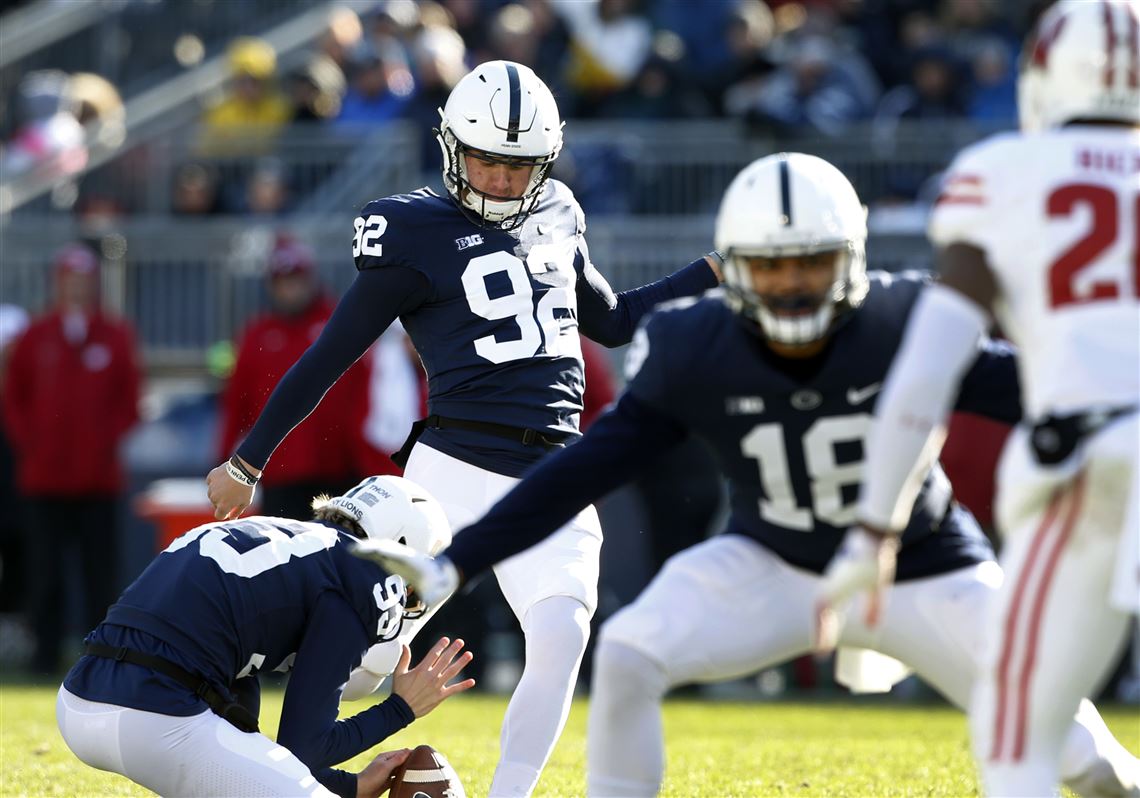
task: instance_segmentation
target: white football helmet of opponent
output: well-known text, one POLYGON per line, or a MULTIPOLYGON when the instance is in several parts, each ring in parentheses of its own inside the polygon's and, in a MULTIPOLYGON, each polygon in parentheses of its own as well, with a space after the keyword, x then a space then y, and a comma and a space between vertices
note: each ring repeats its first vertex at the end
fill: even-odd
POLYGON ((443 181, 445 188, 458 205, 479 220, 509 229, 518 225, 535 208, 562 145, 562 124, 555 100, 547 86, 528 66, 500 60, 482 63, 458 82, 440 111, 441 121, 437 134, 443 157, 443 181), (531 167, 531 175, 523 195, 515 197, 489 195, 475 190, 468 181, 467 157, 472 154, 483 160, 531 167))
POLYGON ((792 346, 809 343, 825 337, 844 313, 862 303, 867 291, 865 258, 866 212, 849 180, 835 167, 817 156, 795 153, 781 153, 756 160, 736 176, 724 195, 716 220, 715 247, 726 259, 723 268, 726 297, 733 310, 758 324, 767 339, 792 346), (760 296, 754 289, 746 259, 812 256, 835 252, 835 278, 823 295, 788 297, 760 296))
POLYGON ((1024 49, 1018 80, 1018 102, 1020 125, 1024 132, 1034 132, 1061 125, 1074 120, 1105 120, 1140 123, 1140 76, 1135 54, 1137 30, 1140 26, 1140 5, 1133 0, 1106 0, 1096 3, 1079 0, 1062 0, 1051 7, 1038 22, 1032 40, 1024 49))

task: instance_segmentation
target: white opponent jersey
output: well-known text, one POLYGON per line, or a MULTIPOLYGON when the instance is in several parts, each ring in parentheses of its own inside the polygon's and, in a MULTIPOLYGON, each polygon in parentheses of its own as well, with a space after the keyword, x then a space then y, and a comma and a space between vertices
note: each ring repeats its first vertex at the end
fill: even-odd
POLYGON ((1026 416, 1033 420, 1049 413, 1064 414, 1096 407, 1130 405, 1140 402, 1140 131, 1131 128, 1074 126, 1033 134, 1001 134, 963 151, 951 166, 929 223, 929 236, 938 249, 958 242, 983 249, 1001 293, 995 310, 999 324, 1021 350, 1020 371, 1026 416))

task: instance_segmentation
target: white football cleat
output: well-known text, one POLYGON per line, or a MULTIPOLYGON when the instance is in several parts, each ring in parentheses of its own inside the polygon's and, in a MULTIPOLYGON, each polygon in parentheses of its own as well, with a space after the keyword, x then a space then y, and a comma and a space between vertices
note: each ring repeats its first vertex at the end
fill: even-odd
POLYGON ((454 565, 445 557, 433 558, 410 547, 389 539, 367 539, 353 542, 349 551, 355 556, 375 562, 390 573, 403 577, 406 583, 415 590, 421 600, 429 607, 442 603, 456 590, 459 584, 459 574, 454 565))

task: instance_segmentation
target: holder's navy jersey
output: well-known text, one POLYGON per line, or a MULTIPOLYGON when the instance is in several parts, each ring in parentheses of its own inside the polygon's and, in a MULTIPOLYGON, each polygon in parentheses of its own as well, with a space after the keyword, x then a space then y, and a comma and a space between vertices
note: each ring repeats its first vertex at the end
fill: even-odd
MULTIPOLYGON (((873 273, 867 300, 835 331, 822 354, 803 362, 779 357, 715 294, 693 303, 678 302, 658 309, 636 335, 630 354, 630 368, 636 372, 616 408, 597 421, 581 442, 545 461, 477 523, 458 533, 447 554, 468 576, 540 539, 588 503, 628 479, 644 462, 693 434, 709 445, 730 485, 731 517, 726 531, 751 537, 797 567, 822 573, 849 526, 856 521, 856 503, 862 479, 864 441, 871 425, 874 405, 925 277, 873 273)), ((937 465, 927 477, 904 535, 898 566, 899 580, 931 575, 992 558, 992 550, 969 513, 954 502, 948 481, 937 465)), ((1013 349, 987 340, 964 381, 957 408, 1011 423, 1020 418, 1020 400, 1013 349)))
MULTIPOLYGON (((585 219, 569 188, 551 179, 536 208, 518 229, 510 231, 477 225, 450 200, 425 189, 368 203, 355 220, 353 251, 358 273, 316 342, 281 380, 237 454, 260 468, 287 433, 311 411, 329 387, 399 315, 429 374, 429 412, 440 416, 533 429, 556 441, 576 439, 584 385, 579 332, 609 347, 628 343, 641 317, 661 301, 697 294, 716 285, 715 275, 702 258, 660 281, 616 294, 591 262, 584 237, 585 219)), ((449 429, 425 432, 423 442, 465 461, 495 472, 518 476, 547 450, 481 432, 449 429)))
MULTIPOLYGON (((318 779, 338 793, 355 793, 355 776, 327 769, 367 748, 413 720, 402 698, 374 707, 347 721, 336 722, 339 691, 370 645, 399 634, 406 597, 404 580, 350 554, 346 546, 351 536, 331 525, 269 517, 252 517, 196 527, 171 543, 124 592, 89 640, 116 646, 125 646, 166 658, 235 696, 255 680, 258 671, 292 671, 277 739, 313 770, 318 779)), ((68 675, 64 686, 82 698, 170 715, 189 715, 204 711, 207 706, 187 688, 146 668, 85 655, 68 675)))

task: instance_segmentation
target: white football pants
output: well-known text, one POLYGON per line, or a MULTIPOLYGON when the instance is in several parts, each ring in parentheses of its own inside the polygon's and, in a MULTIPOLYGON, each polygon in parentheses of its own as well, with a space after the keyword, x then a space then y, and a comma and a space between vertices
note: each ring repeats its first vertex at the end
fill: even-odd
POLYGON ((1140 605, 1140 426, 1135 413, 1108 426, 1084 444, 1069 460, 1054 467, 1043 467, 1035 462, 1028 444, 1028 430, 1017 430, 1008 444, 999 471, 998 519, 1006 539, 1001 560, 1007 578, 988 615, 982 672, 971 705, 971 731, 986 793, 995 796, 1044 796, 1056 794, 1060 778, 1057 763, 1071 718, 1081 698, 1098 690, 1126 642, 1129 617, 1140 605))
MULTIPOLYGON (((793 568, 769 550, 743 536, 720 535, 673 556, 637 600, 609 619, 602 627, 595 655, 587 740, 589 795, 595 798, 656 795, 664 775, 664 745, 659 703, 670 686, 740 677, 811 651, 819 575, 793 568)), ((863 597, 853 602, 840 638, 840 646, 872 649, 905 663, 959 707, 965 708, 976 675, 980 646, 979 616, 998 591, 1002 575, 997 563, 987 562, 938 576, 906 582, 892 587, 879 625, 871 630, 863 624, 863 597)), ((1090 722, 1075 728, 1062 767, 1066 773, 1083 772, 1097 755, 1099 741, 1108 734, 1094 708, 1088 704, 1090 722)), ((1071 726, 1075 703, 1068 717, 1071 726)))
POLYGON ((91 767, 120 774, 165 798, 188 796, 199 798, 232 798, 239 795, 257 798, 335 798, 290 751, 259 733, 243 733, 210 711, 187 717, 170 716, 83 699, 61 687, 57 696, 57 723, 64 741, 80 760, 91 767))
MULTIPOLYGON (((597 607, 597 588, 602 534, 596 510, 590 505, 551 537, 493 568, 503 594, 521 625, 526 642, 526 660, 521 678, 506 711, 502 727, 500 758, 490 790, 491 798, 529 796, 565 724, 589 633, 589 621, 597 607)), ((520 480, 481 469, 420 443, 413 448, 404 475, 424 487, 441 503, 455 532, 478 519, 520 480)))

